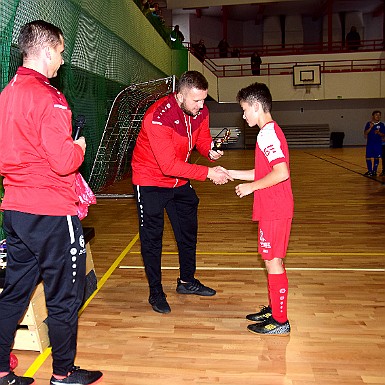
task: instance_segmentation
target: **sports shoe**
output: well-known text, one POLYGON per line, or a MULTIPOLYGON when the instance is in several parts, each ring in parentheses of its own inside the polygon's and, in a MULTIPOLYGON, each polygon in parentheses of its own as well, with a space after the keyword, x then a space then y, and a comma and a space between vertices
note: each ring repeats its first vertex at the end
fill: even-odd
POLYGON ((383 170, 380 174, 380 176, 385 176, 385 171, 383 170))
POLYGON ((261 322, 266 320, 267 319, 272 315, 272 311, 270 306, 261 306, 261 311, 256 313, 246 315, 246 319, 257 322, 261 322))
POLYGON ((0 378, 0 385, 31 385, 35 383, 34 379, 29 377, 24 377, 15 375, 12 371, 7 375, 5 376, 0 378))
POLYGON ((213 289, 203 285, 200 281, 196 279, 195 278, 193 282, 182 283, 178 277, 177 282, 177 287, 176 289, 177 293, 182 294, 194 294, 202 296, 214 296, 217 292, 213 289))
POLYGON ((265 321, 260 323, 250 325, 249 324, 247 328, 250 332, 263 335, 275 335, 284 336, 290 334, 290 325, 289 321, 283 322, 285 323, 280 323, 271 316, 265 321))
POLYGON ((373 176, 373 173, 369 171, 368 171, 362 175, 369 177, 373 176))
POLYGON ((90 371, 82 369, 75 365, 69 373, 68 376, 63 379, 56 379, 53 375, 50 381, 50 385, 59 385, 63 384, 72 385, 91 385, 96 384, 103 378, 103 373, 99 371, 90 371))
POLYGON ((163 291, 155 293, 151 294, 150 293, 149 301, 154 311, 159 312, 157 313, 162 313, 166 314, 171 312, 171 309, 166 299, 166 295, 163 291))

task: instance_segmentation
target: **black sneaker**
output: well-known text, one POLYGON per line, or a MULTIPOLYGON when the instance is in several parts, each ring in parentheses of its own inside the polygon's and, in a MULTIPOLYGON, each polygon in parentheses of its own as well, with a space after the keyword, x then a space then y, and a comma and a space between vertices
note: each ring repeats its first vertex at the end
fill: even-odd
POLYGON ((284 336, 290 334, 290 325, 289 321, 283 322, 285 323, 280 323, 271 316, 265 321, 257 324, 248 325, 247 329, 251 332, 256 334, 267 335, 275 335, 284 336))
POLYGON ((10 372, 9 374, 5 376, 0 378, 0 385, 31 385, 35 383, 34 379, 29 377, 24 377, 15 375, 14 372, 10 372))
POLYGON ((74 385, 91 385, 96 384, 103 378, 103 373, 99 371, 90 371, 82 369, 75 365, 69 373, 68 376, 63 379, 56 379, 53 375, 50 381, 50 385, 59 385, 63 384, 74 385))
POLYGON ((182 283, 178 277, 177 282, 177 287, 176 289, 177 293, 182 294, 194 294, 202 296, 214 296, 217 292, 213 289, 208 287, 201 284, 199 280, 195 279, 194 280, 193 282, 182 283))
POLYGON ((373 173, 369 171, 368 171, 362 175, 369 177, 373 176, 373 173))
POLYGON ((159 292, 151 294, 150 293, 149 301, 154 311, 158 312, 159 313, 170 313, 171 309, 166 299, 166 294, 162 291, 163 292, 159 292))
POLYGON ((256 322, 261 322, 266 320, 267 319, 272 315, 272 311, 270 306, 261 306, 261 311, 256 313, 246 315, 246 319, 256 322))

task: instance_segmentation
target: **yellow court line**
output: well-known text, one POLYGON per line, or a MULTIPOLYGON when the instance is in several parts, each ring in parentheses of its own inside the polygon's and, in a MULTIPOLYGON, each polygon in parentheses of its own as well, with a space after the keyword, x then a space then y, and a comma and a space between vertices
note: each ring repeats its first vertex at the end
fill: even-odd
MULTIPOLYGON (((100 290, 104 285, 108 279, 119 265, 123 259, 127 254, 140 237, 138 232, 136 235, 128 245, 114 262, 108 270, 98 282, 97 289, 93 293, 87 300, 79 311, 79 316, 80 316, 89 303, 100 290)), ((24 376, 29 377, 33 377, 34 375, 51 353, 51 347, 48 347, 37 357, 25 373, 24 376)))
MULTIPOLYGON (((385 256, 385 253, 377 253, 355 252, 340 252, 335 252, 288 252, 285 256, 292 256, 296 255, 301 256, 342 256, 385 256)), ((255 255, 259 253, 257 251, 253 252, 198 252, 197 250, 196 254, 199 255, 255 255)), ((163 250, 162 254, 167 255, 177 255, 178 253, 177 251, 173 252, 164 252, 163 250)), ((131 251, 130 254, 140 254, 140 251, 131 251)))

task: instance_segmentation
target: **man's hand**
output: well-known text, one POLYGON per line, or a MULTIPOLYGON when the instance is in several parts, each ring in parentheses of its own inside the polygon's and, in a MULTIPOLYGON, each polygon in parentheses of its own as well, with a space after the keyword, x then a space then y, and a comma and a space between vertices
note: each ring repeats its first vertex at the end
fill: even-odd
POLYGON ((215 184, 224 184, 228 182, 229 180, 233 180, 226 169, 220 166, 215 166, 217 167, 210 168, 207 177, 209 179, 215 184))
POLYGON ((84 155, 86 149, 86 145, 85 138, 82 136, 80 137, 76 140, 73 142, 78 145, 82 148, 83 152, 84 155))
POLYGON ((217 160, 222 156, 224 155, 224 152, 220 150, 216 151, 214 150, 210 150, 208 155, 211 160, 217 160))

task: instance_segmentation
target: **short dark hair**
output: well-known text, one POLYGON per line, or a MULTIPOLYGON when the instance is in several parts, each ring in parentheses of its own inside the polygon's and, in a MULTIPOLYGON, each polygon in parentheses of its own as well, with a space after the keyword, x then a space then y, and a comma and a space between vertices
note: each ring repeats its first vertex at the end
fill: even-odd
POLYGON ((374 110, 372 113, 372 116, 374 116, 374 115, 379 113, 380 115, 381 113, 382 112, 378 110, 374 110))
POLYGON ((59 45, 63 37, 63 33, 60 28, 52 24, 42 20, 35 20, 37 21, 32 21, 26 24, 21 28, 18 40, 19 49, 23 57, 23 58, 37 53, 38 49, 42 48, 47 45, 54 48, 59 45))
POLYGON ((199 90, 207 90, 208 88, 208 82, 206 79, 200 72, 196 71, 185 71, 181 76, 178 82, 177 91, 179 92, 183 89, 188 89, 195 88, 199 90))
POLYGON ((269 89, 266 84, 257 82, 239 90, 236 98, 239 103, 244 102, 251 104, 258 102, 260 103, 262 107, 264 112, 271 112, 272 108, 272 97, 269 89))

